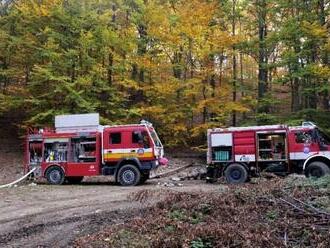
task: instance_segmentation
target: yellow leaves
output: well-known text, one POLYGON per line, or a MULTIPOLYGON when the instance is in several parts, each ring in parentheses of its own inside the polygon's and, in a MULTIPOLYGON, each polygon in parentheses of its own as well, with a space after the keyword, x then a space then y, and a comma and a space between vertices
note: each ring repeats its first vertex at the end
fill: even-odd
POLYGON ((165 113, 165 109, 161 106, 154 105, 154 106, 145 107, 141 108, 141 113, 145 115, 154 117, 163 115, 165 113))
POLYGON ((193 128, 192 127, 191 133, 192 137, 197 137, 201 135, 202 134, 206 134, 206 130, 210 128, 212 124, 210 123, 203 123, 198 125, 193 128))
POLYGON ((149 35, 154 36, 155 38, 168 44, 176 45, 192 40, 196 43, 199 44, 203 43, 209 31, 209 24, 214 15, 216 8, 216 3, 203 0, 191 0, 189 1, 179 1, 174 4, 174 7, 167 4, 158 5, 156 1, 151 1, 147 6, 145 16, 149 35))
POLYGON ((117 82, 116 83, 117 85, 122 87, 126 89, 136 90, 140 90, 141 88, 141 87, 138 82, 135 81, 127 78, 124 78, 124 79, 117 82))
POLYGON ((324 46, 324 51, 328 52, 329 54, 330 52, 330 38, 328 38, 326 44, 324 46))
POLYGON ((302 25, 302 28, 305 33, 309 36, 313 38, 319 39, 321 38, 325 38, 329 37, 328 31, 326 27, 322 26, 317 22, 310 23, 306 21, 304 21, 302 25))
POLYGON ((16 8, 21 11, 24 15, 30 15, 45 16, 49 16, 50 14, 50 9, 54 7, 58 6, 62 4, 63 0, 45 0, 41 1, 33 0, 25 0, 21 1, 16 2, 16 8))
POLYGON ((201 113, 205 107, 210 112, 219 115, 225 115, 229 114, 234 111, 238 113, 242 113, 250 111, 249 107, 248 109, 243 103, 237 102, 228 101, 228 99, 213 97, 214 98, 209 98, 204 100, 200 100, 197 105, 195 109, 196 114, 201 113))
POLYGON ((146 69, 150 71, 150 70, 154 70, 159 67, 158 66, 156 63, 154 63, 151 56, 145 55, 146 56, 141 56, 135 59, 136 62, 141 68, 146 69))
POLYGON ((94 36, 92 32, 90 31, 86 31, 88 32, 81 32, 81 43, 84 47, 88 47, 94 42, 93 38, 94 40, 94 36))
POLYGON ((227 103, 222 105, 221 107, 226 111, 229 113, 234 111, 238 113, 240 113, 249 112, 250 110, 249 108, 245 107, 242 103, 238 102, 229 102, 227 103))
POLYGON ((310 73, 314 76, 320 78, 326 79, 330 78, 330 67, 328 66, 324 66, 313 64, 315 65, 310 65, 308 68, 310 73))
POLYGON ((183 3, 180 7, 180 20, 181 32, 188 37, 193 38, 199 37, 205 34, 209 28, 209 24, 213 16, 216 9, 216 5, 214 2, 210 2, 201 0, 193 0, 189 1, 183 1, 183 3))
POLYGON ((173 81, 161 82, 155 83, 152 88, 154 90, 156 94, 162 96, 160 95, 167 96, 171 96, 175 95, 176 92, 181 88, 180 84, 181 83, 176 80, 173 79, 173 81))

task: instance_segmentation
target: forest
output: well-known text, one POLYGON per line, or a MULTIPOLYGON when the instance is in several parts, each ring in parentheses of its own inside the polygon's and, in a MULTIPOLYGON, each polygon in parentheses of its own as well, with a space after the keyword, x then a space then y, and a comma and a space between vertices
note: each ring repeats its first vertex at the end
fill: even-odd
POLYGON ((3 126, 14 125, 22 129, 31 126, 43 126, 52 125, 55 114, 100 112, 104 124, 132 123, 144 119, 153 122, 167 146, 197 146, 205 143, 206 128, 287 123, 293 125, 298 125, 304 120, 314 121, 326 130, 330 130, 330 90, 329 86, 330 68, 330 45, 329 0, 111 0, 0 0, 0 119, 3 126))

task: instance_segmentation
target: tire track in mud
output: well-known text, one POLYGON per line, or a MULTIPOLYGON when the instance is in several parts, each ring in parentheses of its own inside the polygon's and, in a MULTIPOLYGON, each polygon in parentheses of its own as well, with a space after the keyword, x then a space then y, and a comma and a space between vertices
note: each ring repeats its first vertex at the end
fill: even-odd
POLYGON ((106 225, 116 224, 121 223, 130 218, 142 214, 143 210, 137 206, 131 207, 129 209, 108 211, 86 215, 69 217, 68 218, 42 223, 38 223, 31 225, 27 225, 25 220, 23 226, 14 231, 0 235, 0 246, 3 247, 67 247, 76 238, 81 235, 86 235, 97 231, 106 225))
MULTIPOLYGON (((90 204, 85 204, 87 203, 83 204, 61 207, 61 209, 56 208, 52 208, 42 211, 27 215, 23 216, 5 219, 0 220, 0 224, 4 224, 12 222, 17 221, 23 220, 26 221, 26 218, 34 218, 39 216, 43 214, 47 214, 58 213, 68 210, 79 209, 81 208, 90 206, 90 204)), ((93 205, 95 207, 101 207, 104 205, 114 204, 118 204, 123 203, 128 201, 125 200, 120 200, 116 201, 102 202, 101 204, 93 205)), ((1 238, 1 234, 0 236, 1 238)))

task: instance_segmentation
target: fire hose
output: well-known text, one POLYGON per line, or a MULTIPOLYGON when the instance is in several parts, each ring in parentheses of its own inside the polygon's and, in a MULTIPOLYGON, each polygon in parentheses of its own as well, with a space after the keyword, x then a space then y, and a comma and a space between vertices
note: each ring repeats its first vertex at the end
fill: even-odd
POLYGON ((35 168, 33 168, 33 169, 23 176, 15 181, 11 183, 3 185, 0 185, 0 189, 3 188, 10 187, 24 180, 25 179, 37 169, 35 168))

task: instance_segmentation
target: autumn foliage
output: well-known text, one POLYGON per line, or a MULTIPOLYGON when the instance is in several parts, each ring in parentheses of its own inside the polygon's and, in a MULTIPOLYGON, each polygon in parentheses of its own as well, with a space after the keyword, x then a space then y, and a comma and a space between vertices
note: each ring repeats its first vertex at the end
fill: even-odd
POLYGON ((217 126, 270 123, 292 120, 297 121, 305 118, 304 109, 329 111, 329 36, 327 21, 328 6, 322 1, 298 1, 264 0, 249 1, 165 0, 134 1, 124 0, 109 1, 47 0, 41 1, 23 0, 19 1, 2 1, 0 9, 0 117, 4 118, 12 113, 20 114, 16 124, 22 127, 29 125, 50 125, 56 114, 98 112, 102 115, 102 122, 107 124, 136 122, 142 119, 147 119, 155 124, 167 146, 199 145, 203 143, 206 128, 217 126), (291 112, 298 114, 291 116, 291 112))

